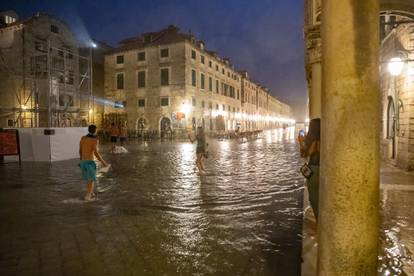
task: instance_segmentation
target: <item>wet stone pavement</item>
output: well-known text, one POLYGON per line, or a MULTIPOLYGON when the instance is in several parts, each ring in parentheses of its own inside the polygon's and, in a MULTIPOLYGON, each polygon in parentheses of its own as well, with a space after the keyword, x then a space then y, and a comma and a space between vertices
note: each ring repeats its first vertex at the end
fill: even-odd
POLYGON ((303 180, 297 171, 301 162, 297 152, 297 146, 291 136, 280 130, 266 132, 261 139, 246 142, 209 140, 210 157, 206 162, 207 175, 201 176, 195 172, 195 145, 187 142, 164 142, 140 143, 132 141, 128 146, 129 154, 110 155, 108 145, 102 145, 101 150, 105 159, 113 165, 108 173, 99 176, 96 201, 85 203, 81 200, 85 189, 76 160, 52 163, 23 163, 21 167, 16 164, 8 164, 0 167, 0 275, 300 275, 301 249, 303 180))

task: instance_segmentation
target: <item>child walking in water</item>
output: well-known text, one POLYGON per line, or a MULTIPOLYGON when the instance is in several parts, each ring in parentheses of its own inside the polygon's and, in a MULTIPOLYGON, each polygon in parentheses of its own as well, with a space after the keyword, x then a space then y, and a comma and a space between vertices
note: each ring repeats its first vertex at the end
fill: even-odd
POLYGON ((197 133, 194 141, 191 136, 190 138, 189 136, 191 142, 197 141, 196 152, 196 165, 200 173, 204 174, 205 172, 203 160, 205 156, 206 152, 206 139, 205 135, 204 130, 201 126, 197 128, 197 133))
POLYGON ((79 153, 80 157, 80 167, 82 171, 82 175, 83 179, 87 181, 85 200, 89 201, 94 196, 93 191, 94 186, 94 182, 96 182, 96 164, 94 160, 94 155, 106 168, 108 165, 101 156, 98 150, 98 140, 96 136, 96 132, 97 128, 95 125, 90 125, 88 128, 88 134, 82 137, 80 141, 79 153))

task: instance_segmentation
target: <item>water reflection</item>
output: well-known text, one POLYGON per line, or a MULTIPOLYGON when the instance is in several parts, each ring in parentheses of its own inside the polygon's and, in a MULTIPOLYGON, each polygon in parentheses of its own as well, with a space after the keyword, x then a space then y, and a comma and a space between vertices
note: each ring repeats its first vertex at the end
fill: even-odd
MULTIPOLYGON (((206 160, 207 175, 201 176, 195 172, 195 144, 179 142, 151 143, 146 144, 132 143, 128 146, 129 154, 104 156, 113 166, 112 171, 100 177, 98 187, 98 200, 90 204, 75 205, 62 203, 65 199, 79 196, 83 187, 75 161, 55 163, 50 167, 35 169, 24 163, 22 169, 8 167, 7 173, 0 167, 0 179, 4 188, 0 194, 0 219, 6 224, 0 231, 0 240, 9 240, 22 245, 10 248, 8 252, 18 258, 24 255, 28 248, 56 247, 68 235, 87 247, 81 258, 88 258, 97 249, 103 257, 102 266, 125 264, 119 268, 118 274, 129 274, 121 269, 156 275, 300 275, 302 208, 302 177, 298 174, 299 159, 296 147, 285 130, 265 132, 260 139, 241 142, 237 140, 209 141, 210 158, 206 160), (21 182, 22 192, 17 192, 12 183, 16 181, 21 182), (49 238, 41 243, 35 242, 46 234, 49 238), (114 256, 122 253, 122 258, 114 256), (95 244, 89 241, 100 241, 95 244)), ((109 152, 108 146, 103 145, 102 151, 109 152)))
POLYGON ((378 271, 380 275, 406 275, 403 270, 404 264, 405 263, 409 265, 413 264, 411 252, 401 243, 400 238, 400 227, 392 227, 394 228, 384 230, 381 237, 382 243, 382 253, 379 257, 379 267, 378 271))
POLYGON ((411 225, 414 225, 414 218, 409 207, 412 199, 412 185, 405 186, 393 185, 382 185, 382 201, 381 216, 382 220, 381 235, 381 250, 379 256, 379 265, 378 269, 379 275, 412 275, 414 272, 414 263, 412 259, 412 253, 407 247, 413 247, 414 243, 413 239, 414 231, 411 225), (402 243, 402 235, 405 235, 404 240, 407 244, 402 243), (411 188, 408 190, 399 190, 402 188, 411 188))

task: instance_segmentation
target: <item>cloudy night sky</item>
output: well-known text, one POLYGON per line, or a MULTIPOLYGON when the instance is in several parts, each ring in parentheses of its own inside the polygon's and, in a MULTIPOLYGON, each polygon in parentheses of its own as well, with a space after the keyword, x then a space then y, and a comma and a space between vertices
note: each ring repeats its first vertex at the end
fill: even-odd
POLYGON ((292 106, 297 120, 304 120, 306 105, 306 86, 304 68, 304 50, 302 34, 303 30, 303 1, 275 0, 225 0, 194 1, 164 0, 143 1, 139 0, 122 1, 58 1, 1 1, 0 10, 14 9, 23 20, 39 11, 52 14, 64 20, 78 37, 84 39, 92 38, 116 46, 117 42, 125 38, 138 35, 144 32, 157 31, 162 29, 171 24, 177 25, 184 32, 191 31, 198 38, 204 41, 207 49, 215 51, 222 57, 228 57, 238 70, 247 70, 254 80, 271 89, 273 95, 292 106))

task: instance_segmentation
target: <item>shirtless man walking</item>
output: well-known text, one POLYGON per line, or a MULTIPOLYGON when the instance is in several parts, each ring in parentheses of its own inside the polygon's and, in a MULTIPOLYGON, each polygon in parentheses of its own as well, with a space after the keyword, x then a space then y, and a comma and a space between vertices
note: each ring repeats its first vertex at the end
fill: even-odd
POLYGON ((98 140, 96 136, 96 132, 97 128, 95 125, 90 125, 88 128, 88 134, 82 137, 80 141, 79 153, 80 157, 80 167, 82 171, 82 175, 83 179, 87 181, 85 200, 89 201, 94 196, 93 191, 94 186, 94 182, 96 182, 96 164, 94 160, 94 155, 105 167, 109 165, 103 160, 103 159, 98 150, 98 140))

